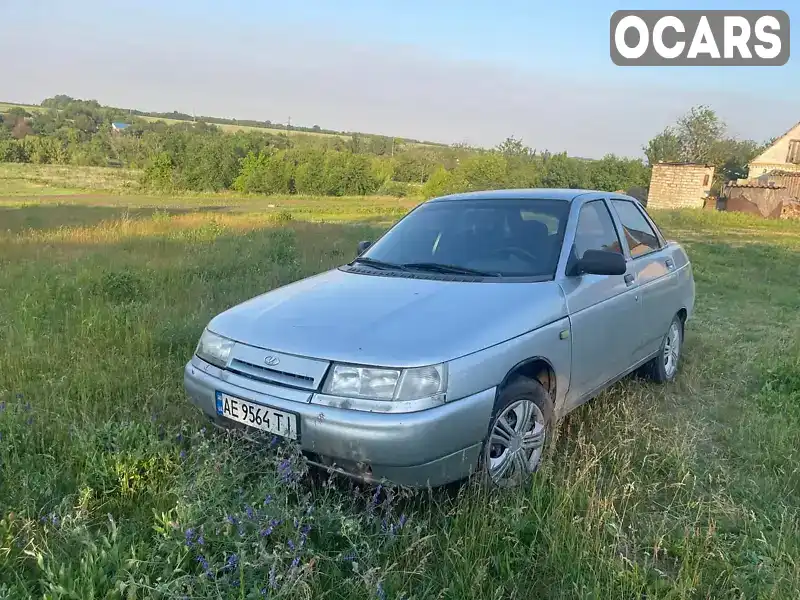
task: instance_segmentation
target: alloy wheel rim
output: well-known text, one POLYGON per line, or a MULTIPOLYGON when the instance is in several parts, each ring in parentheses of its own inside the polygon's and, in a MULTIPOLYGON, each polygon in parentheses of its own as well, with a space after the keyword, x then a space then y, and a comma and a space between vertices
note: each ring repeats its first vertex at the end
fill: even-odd
POLYGON ((539 407, 531 400, 519 400, 506 407, 494 422, 486 449, 486 463, 489 475, 493 483, 504 487, 516 483, 525 476, 534 472, 541 459, 546 433, 543 414, 539 407))
POLYGON ((676 371, 680 353, 681 338, 678 324, 673 322, 671 325, 666 338, 663 357, 665 373, 668 377, 672 377, 676 371))

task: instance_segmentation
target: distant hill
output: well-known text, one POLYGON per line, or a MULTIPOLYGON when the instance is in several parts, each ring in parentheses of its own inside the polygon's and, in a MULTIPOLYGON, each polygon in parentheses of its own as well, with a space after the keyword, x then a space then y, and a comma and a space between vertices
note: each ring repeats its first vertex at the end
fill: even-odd
MULTIPOLYGON (((317 125, 307 126, 274 123, 269 120, 261 121, 254 120, 192 115, 176 111, 168 112, 143 111, 135 109, 107 106, 151 122, 162 121, 169 124, 191 122, 199 122, 217 125, 223 130, 229 132, 254 130, 292 135, 302 134, 328 136, 336 136, 341 138, 348 139, 355 135, 367 137, 392 137, 379 134, 373 134, 360 132, 340 131, 321 127, 317 125)), ((6 112, 15 107, 21 108, 29 112, 36 112, 53 108, 53 106, 34 104, 22 104, 10 102, 0 102, 0 112, 6 112)), ((395 136, 395 140, 411 145, 446 147, 448 144, 395 136)), ((60 95, 46 101, 56 103, 72 100, 67 96, 60 95)))

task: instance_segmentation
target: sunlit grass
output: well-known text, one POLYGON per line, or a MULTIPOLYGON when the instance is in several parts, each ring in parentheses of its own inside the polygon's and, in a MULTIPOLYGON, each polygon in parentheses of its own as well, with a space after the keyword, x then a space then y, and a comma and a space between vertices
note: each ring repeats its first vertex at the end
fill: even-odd
POLYGON ((37 201, 0 200, 0 546, 0 598, 126 598, 592 598, 797 598, 800 588, 800 224, 688 211, 655 215, 667 235, 685 243, 694 261, 698 310, 687 331, 685 362, 677 382, 665 387, 627 379, 562 422, 542 470, 524 490, 491 494, 472 486, 420 495, 388 495, 308 475, 289 447, 263 448, 211 432, 183 396, 182 370, 204 325, 216 313, 247 298, 352 259, 358 240, 373 238, 416 203, 412 200, 344 198, 147 197, 99 195, 37 201))

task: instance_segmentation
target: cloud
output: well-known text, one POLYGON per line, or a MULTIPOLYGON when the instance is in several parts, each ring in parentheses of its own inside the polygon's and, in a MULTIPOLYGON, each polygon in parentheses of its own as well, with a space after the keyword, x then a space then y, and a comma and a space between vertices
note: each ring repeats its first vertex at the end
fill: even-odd
POLYGON ((206 30, 149 20, 117 30, 93 27, 67 44, 44 26, 14 33, 0 41, 0 51, 8 57, 15 43, 25 42, 25 61, 5 60, 4 80, 14 81, 12 101, 37 101, 58 93, 97 99, 102 103, 148 110, 177 110, 208 115, 272 120, 348 130, 491 146, 512 135, 537 148, 595 158, 609 152, 639 156, 646 141, 695 103, 712 105, 740 136, 761 140, 782 132, 800 118, 789 103, 762 97, 761 111, 748 91, 715 90, 713 86, 685 90, 679 85, 676 71, 660 79, 639 77, 633 71, 605 79, 574 73, 443 58, 420 48, 374 42, 359 44, 271 28, 256 31, 221 27, 212 39, 206 30))

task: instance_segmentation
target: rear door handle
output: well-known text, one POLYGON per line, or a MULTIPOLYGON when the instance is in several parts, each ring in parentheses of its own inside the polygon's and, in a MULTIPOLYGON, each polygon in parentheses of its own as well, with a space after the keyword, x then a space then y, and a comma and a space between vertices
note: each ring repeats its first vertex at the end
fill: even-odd
POLYGON ((672 270, 674 267, 674 263, 672 259, 671 258, 667 258, 665 262, 666 265, 668 269, 672 270))
POLYGON ((629 286, 633 284, 635 279, 634 275, 632 274, 625 274, 624 279, 625 283, 629 286))

